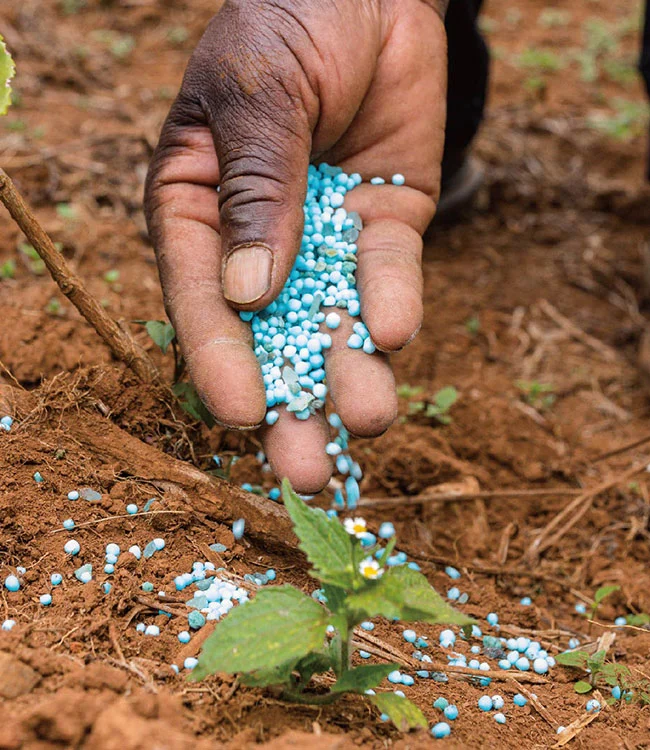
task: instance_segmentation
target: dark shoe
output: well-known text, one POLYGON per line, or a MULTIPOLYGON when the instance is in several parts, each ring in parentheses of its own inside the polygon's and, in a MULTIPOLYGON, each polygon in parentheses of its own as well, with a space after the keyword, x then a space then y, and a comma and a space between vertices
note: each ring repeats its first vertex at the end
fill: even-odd
POLYGON ((485 170, 481 162, 474 157, 468 156, 463 159, 455 170, 447 176, 443 175, 440 197, 434 222, 441 223, 452 221, 456 218, 465 210, 471 207, 476 196, 485 181, 485 170))

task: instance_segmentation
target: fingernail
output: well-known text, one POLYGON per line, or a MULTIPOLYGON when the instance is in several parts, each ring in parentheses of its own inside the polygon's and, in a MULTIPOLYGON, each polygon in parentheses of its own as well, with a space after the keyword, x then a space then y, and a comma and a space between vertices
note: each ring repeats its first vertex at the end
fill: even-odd
POLYGON ((271 251, 268 247, 259 244, 240 246, 227 256, 223 272, 223 285, 224 295, 227 300, 236 304, 246 304, 254 302, 264 295, 270 287, 273 258, 271 251))

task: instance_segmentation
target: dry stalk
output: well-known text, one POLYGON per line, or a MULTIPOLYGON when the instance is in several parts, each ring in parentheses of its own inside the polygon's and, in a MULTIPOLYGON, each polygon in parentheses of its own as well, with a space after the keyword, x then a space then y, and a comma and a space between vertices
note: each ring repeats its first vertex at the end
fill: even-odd
POLYGON ((72 303, 84 318, 95 330, 110 349, 114 356, 131 368, 138 378, 144 383, 160 383, 160 373, 143 348, 106 313, 97 300, 90 294, 79 276, 74 273, 34 215, 7 174, 0 168, 0 199, 45 264, 50 274, 62 292, 72 303))

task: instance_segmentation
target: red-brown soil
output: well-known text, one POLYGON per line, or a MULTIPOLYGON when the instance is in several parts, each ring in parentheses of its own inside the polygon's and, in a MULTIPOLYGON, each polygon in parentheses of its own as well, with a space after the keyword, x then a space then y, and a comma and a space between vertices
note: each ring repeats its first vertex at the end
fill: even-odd
MULTIPOLYGON (((476 149, 489 168, 478 211, 458 226, 429 230, 425 261, 426 320, 418 340, 393 359, 399 382, 422 387, 425 397, 453 384, 461 395, 447 427, 402 410, 403 420, 378 440, 353 443, 352 452, 364 468, 363 498, 394 498, 394 505, 363 509, 373 528, 382 520, 394 520, 402 545, 440 591, 448 590, 445 563, 462 569, 461 589, 471 595, 465 611, 480 618, 496 610, 504 627, 540 631, 556 652, 568 644, 556 631, 571 631, 595 642, 619 614, 650 612, 650 498, 644 471, 598 494, 536 555, 533 547, 559 512, 577 497, 562 491, 596 487, 650 460, 649 358, 639 357, 650 297, 644 124, 615 137, 589 127, 593 114, 614 115, 616 97, 643 105, 642 86, 618 64, 636 56, 638 9, 623 0, 554 2, 550 8, 570 15, 552 26, 541 0, 489 0, 486 24, 495 53, 490 111, 476 149), (586 23, 605 22, 616 47, 607 49, 594 79, 587 82, 575 55, 589 44, 586 23), (405 499, 447 482, 485 491, 517 490, 510 496, 406 505, 405 499), (558 72, 530 71, 517 62, 526 47, 550 49, 562 60, 558 72), (603 584, 620 585, 590 624, 573 609, 603 584), (516 380, 552 384, 553 404, 527 403, 516 380), (525 594, 534 598, 529 609, 518 604, 525 594), (617 453, 617 449, 645 438, 649 441, 617 453), (552 486, 555 494, 529 494, 552 486)), ((18 623, 11 633, 0 633, 0 696, 0 732, 0 748, 121 750, 268 746, 275 748, 425 747, 434 741, 426 734, 402 737, 356 698, 326 708, 288 705, 219 675, 192 686, 169 668, 197 651, 200 643, 178 644, 185 618, 157 616, 140 587, 144 580, 173 593, 173 579, 218 540, 229 547, 222 560, 234 576, 276 567, 279 580, 313 588, 285 527, 250 517, 244 541, 235 544, 229 526, 244 495, 220 483, 207 496, 193 480, 184 481, 175 458, 209 470, 212 453, 244 455, 233 471, 233 482, 272 482, 255 461, 256 438, 198 426, 169 405, 163 392, 136 384, 45 275, 36 274, 18 247, 22 239, 4 212, 0 224, 0 263, 15 260, 15 278, 0 280, 0 371, 6 385, 23 386, 26 395, 4 388, 3 398, 14 399, 17 422, 10 434, 0 435, 0 579, 21 564, 28 569, 19 593, 0 592, 0 620, 12 616, 18 623), (61 521, 73 515, 84 561, 100 569, 106 542, 126 548, 163 535, 168 547, 149 560, 118 565, 110 597, 73 579, 75 564, 64 555, 61 521), (170 513, 79 525, 123 514, 126 502, 145 503, 170 513), (98 504, 67 501, 67 491, 88 485, 104 495, 98 504), (55 569, 65 576, 50 608, 37 602, 55 569), (144 638, 134 631, 141 618, 164 625, 160 638, 144 638)), ((187 58, 215 8, 212 2, 6 0, 0 11, 0 29, 16 56, 19 101, 0 125, 0 164, 10 173, 66 256, 111 314, 127 322, 164 316, 153 255, 145 236, 141 195, 148 159, 187 58), (61 216, 61 203, 71 204, 75 217, 61 216), (103 278, 112 269, 120 271, 117 283, 103 278)), ((555 727, 529 707, 509 712, 504 728, 474 708, 482 689, 457 679, 443 686, 421 681, 404 690, 434 722, 433 700, 442 693, 461 708, 446 747, 500 748, 553 746, 556 727, 583 716, 585 699, 574 692, 569 671, 556 667, 547 683, 532 686, 555 727)), ((638 702, 607 708, 569 746, 594 749, 650 747, 650 710, 638 702)), ((619 628, 608 657, 629 666, 635 679, 650 678, 650 631, 619 628)), ((148 340, 140 325, 129 327, 170 379, 173 365, 148 340)), ((381 622, 374 634, 405 652, 400 627, 381 622)), ((518 690, 509 682, 494 683, 487 691, 510 696, 518 690)), ((436 640, 437 628, 420 624, 416 630, 436 640)))

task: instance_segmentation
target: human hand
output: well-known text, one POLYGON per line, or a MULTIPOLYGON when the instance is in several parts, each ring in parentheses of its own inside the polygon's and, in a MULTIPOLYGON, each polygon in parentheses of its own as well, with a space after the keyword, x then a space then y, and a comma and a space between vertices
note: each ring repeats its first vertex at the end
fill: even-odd
MULTIPOLYGON (((417 333, 422 319, 421 235, 435 213, 445 124, 446 46, 443 24, 436 0, 228 0, 207 28, 189 63, 178 97, 170 110, 149 170, 145 199, 147 219, 158 262, 166 309, 176 330, 193 381, 203 401, 219 422, 231 427, 254 428, 262 422, 267 408, 260 368, 252 349, 250 327, 239 318, 237 310, 258 310, 269 304, 282 289, 300 245, 308 163, 324 161, 368 178, 381 175, 389 184, 377 186, 362 184, 346 195, 344 209, 359 212, 365 226, 358 240, 357 282, 363 318, 379 351, 372 356, 346 346, 354 322, 347 316, 332 334, 333 344, 326 359, 327 384, 336 409, 352 435, 371 437, 385 432, 397 414, 395 384, 386 354, 404 347, 417 333), (390 185, 390 177, 399 172, 407 178, 404 188, 390 185)), ((264 449, 277 476, 287 476, 298 492, 310 493, 320 490, 331 477, 332 464, 324 449, 330 437, 322 412, 303 422, 283 411, 276 425, 263 428, 264 449)))

